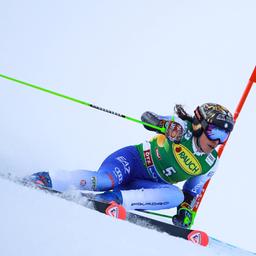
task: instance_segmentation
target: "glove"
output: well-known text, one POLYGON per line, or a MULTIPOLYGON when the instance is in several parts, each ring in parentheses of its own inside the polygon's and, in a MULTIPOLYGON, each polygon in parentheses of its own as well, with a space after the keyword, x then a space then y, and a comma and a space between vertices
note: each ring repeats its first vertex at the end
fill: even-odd
MULTIPOLYGON (((164 120, 160 119, 158 115, 152 112, 147 111, 142 114, 141 119, 143 122, 148 123, 161 128, 165 125, 166 121, 167 120, 164 120)), ((144 125, 144 126, 147 130, 154 131, 161 133, 160 131, 152 127, 151 127, 144 125)))
POLYGON ((181 207, 178 207, 177 213, 174 217, 173 215, 172 221, 174 225, 178 226, 183 228, 190 229, 194 222, 195 214, 195 212, 188 208, 181 205, 181 207))
POLYGON ((184 196, 184 200, 177 208, 177 213, 172 219, 173 224, 180 227, 189 229, 193 225, 195 216, 196 214, 192 209, 192 205, 194 201, 194 197, 187 192, 184 192, 183 190, 184 196))

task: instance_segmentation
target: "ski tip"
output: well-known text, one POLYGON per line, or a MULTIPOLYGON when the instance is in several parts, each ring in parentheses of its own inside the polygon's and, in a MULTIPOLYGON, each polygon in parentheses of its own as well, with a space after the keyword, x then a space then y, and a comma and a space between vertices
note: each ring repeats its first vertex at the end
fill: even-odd
POLYGON ((126 212, 125 208, 121 205, 120 205, 113 201, 113 202, 110 203, 110 204, 105 211, 106 215, 108 215, 112 217, 124 220, 126 219, 126 212))
POLYGON ((205 232, 201 231, 194 230, 189 233, 187 238, 188 240, 194 242, 192 243, 198 244, 203 246, 207 246, 209 243, 209 238, 207 234, 205 232))

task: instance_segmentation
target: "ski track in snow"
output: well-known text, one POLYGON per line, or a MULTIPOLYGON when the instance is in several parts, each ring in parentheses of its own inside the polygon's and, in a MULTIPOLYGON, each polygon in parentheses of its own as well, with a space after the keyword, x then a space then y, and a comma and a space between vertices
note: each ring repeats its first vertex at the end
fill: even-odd
POLYGON ((226 244, 216 240, 211 240, 211 244, 209 248, 205 248, 179 238, 171 237, 167 235, 122 221, 117 220, 93 211, 73 202, 67 201, 55 196, 52 196, 39 190, 33 190, 28 187, 24 187, 9 180, 0 178, 0 196, 1 200, 0 223, 0 239, 1 237, 0 247, 1 255, 5 256, 54 255, 60 255, 64 256, 75 255, 102 255, 106 256, 120 253, 124 256, 133 255, 163 255, 173 252, 178 256, 186 255, 195 256, 202 255, 208 256, 215 255, 256 255, 226 244))

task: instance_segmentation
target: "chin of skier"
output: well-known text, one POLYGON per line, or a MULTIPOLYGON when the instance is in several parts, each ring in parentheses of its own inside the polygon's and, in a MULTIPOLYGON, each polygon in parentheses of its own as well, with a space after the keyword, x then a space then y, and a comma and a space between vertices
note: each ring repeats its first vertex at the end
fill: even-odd
POLYGON ((225 108, 219 104, 207 103, 196 108, 193 116, 189 115, 181 105, 175 105, 175 116, 161 116, 151 112, 146 112, 141 116, 142 121, 157 126, 166 128, 165 134, 161 134, 158 130, 147 126, 145 128, 158 133, 152 139, 143 143, 122 148, 108 156, 102 163, 97 172, 85 170, 45 172, 38 172, 33 174, 25 179, 33 182, 39 186, 56 190, 62 192, 73 189, 92 191, 105 191, 101 193, 96 193, 95 200, 109 202, 114 201, 122 205, 128 210, 140 209, 145 210, 157 210, 177 207, 177 213, 172 220, 175 225, 187 228, 192 226, 195 214, 192 209, 196 198, 200 193, 206 181, 211 178, 215 171, 218 160, 218 156, 215 148, 227 140, 233 128, 234 120, 231 113, 225 108), (185 181, 182 190, 174 184, 185 181))

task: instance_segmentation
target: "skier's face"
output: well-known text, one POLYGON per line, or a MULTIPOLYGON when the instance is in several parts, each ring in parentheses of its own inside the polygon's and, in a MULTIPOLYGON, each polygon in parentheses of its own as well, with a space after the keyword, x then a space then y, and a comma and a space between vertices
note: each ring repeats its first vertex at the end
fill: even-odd
POLYGON ((219 144, 219 140, 214 140, 216 141, 211 140, 210 141, 204 133, 203 132, 199 139, 201 148, 202 149, 204 153, 208 154, 212 152, 212 150, 214 150, 219 144))

